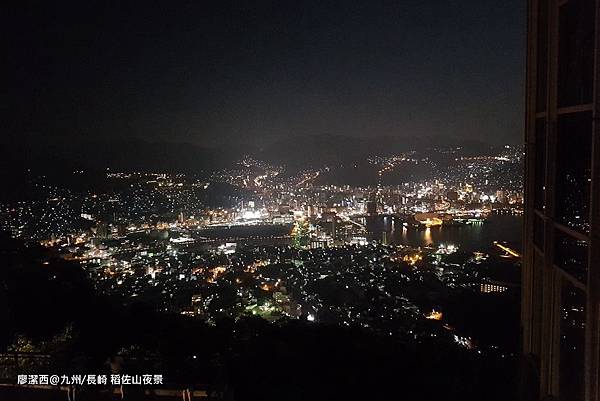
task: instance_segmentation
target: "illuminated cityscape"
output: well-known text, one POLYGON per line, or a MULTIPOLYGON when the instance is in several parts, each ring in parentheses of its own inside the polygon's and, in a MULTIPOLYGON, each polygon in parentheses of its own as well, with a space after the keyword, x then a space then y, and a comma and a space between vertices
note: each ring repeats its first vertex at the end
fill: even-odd
POLYGON ((598 77, 600 8, 597 0, 489 0, 394 2, 374 0, 276 1, 66 2, 13 2, 2 15, 4 51, 0 187, 0 401, 108 401, 117 400, 194 401, 389 401, 600 401, 600 236, 600 147, 598 77))
MULTIPOLYGON (((492 220, 509 219, 515 228, 522 212, 521 149, 505 146, 495 156, 459 157, 460 149, 451 150, 446 172, 430 159, 442 152, 434 149, 427 158, 411 152, 412 156, 370 157, 365 168, 375 170, 380 181, 374 188, 327 184, 329 167, 289 174, 284 168, 246 157, 229 169, 216 171, 205 179, 182 174, 105 172, 104 181, 114 190, 80 192, 45 183, 44 176, 30 176, 32 190, 40 189, 41 198, 2 204, 1 227, 14 238, 39 242, 52 256, 81 264, 99 291, 124 298, 124 302, 141 300, 154 304, 157 310, 198 316, 213 322, 221 316, 237 318, 249 312, 272 319, 283 316, 344 324, 374 325, 373 318, 381 315, 369 308, 376 299, 389 297, 389 319, 395 321, 410 320, 413 325, 436 304, 407 299, 401 287, 415 287, 411 282, 434 281, 442 293, 456 288, 479 288, 485 279, 495 279, 477 267, 491 254, 517 261, 520 255, 506 244, 481 242, 482 249, 453 243, 453 232, 470 231, 474 237, 492 220), (428 166, 432 176, 391 186, 383 184, 383 176, 418 163, 428 166), (364 309, 352 310, 344 296, 328 306, 325 301, 340 285, 357 302, 363 299, 364 309), (215 204, 213 188, 226 184, 230 187, 215 204), (398 291, 392 295, 385 282, 394 282, 398 291), (445 260, 460 250, 459 255, 451 264, 445 260), (393 317, 408 313, 415 318, 393 317), (225 287, 229 298, 221 299, 225 287), (436 237, 449 238, 448 244, 436 237), (369 289, 379 289, 369 296, 369 289)), ((84 175, 84 171, 73 171, 73 176, 84 175)), ((518 233, 511 238, 518 247, 518 233)))
POLYGON ((79 267, 96 292, 131 308, 142 303, 157 313, 176 315, 218 328, 226 318, 238 322, 256 318, 276 326, 288 321, 361 330, 405 344, 425 344, 456 349, 481 360, 515 361, 518 355, 514 337, 506 334, 517 328, 516 310, 519 295, 520 231, 523 202, 521 174, 523 151, 517 146, 490 148, 485 156, 465 156, 462 148, 436 148, 423 152, 411 151, 400 155, 368 157, 359 168, 377 178, 373 186, 331 184, 336 166, 314 167, 297 171, 245 155, 227 167, 202 176, 179 173, 105 171, 90 173, 80 169, 67 174, 92 185, 83 191, 70 184, 61 186, 42 174, 26 173, 29 199, 2 203, 1 230, 15 240, 42 246, 42 266, 62 261, 79 267), (500 303, 506 310, 490 320, 479 315, 491 313, 483 309, 466 318, 464 302, 473 302, 486 309, 500 303), (421 165, 421 175, 391 185, 387 176, 421 165), (495 334, 480 326, 497 326, 495 334))

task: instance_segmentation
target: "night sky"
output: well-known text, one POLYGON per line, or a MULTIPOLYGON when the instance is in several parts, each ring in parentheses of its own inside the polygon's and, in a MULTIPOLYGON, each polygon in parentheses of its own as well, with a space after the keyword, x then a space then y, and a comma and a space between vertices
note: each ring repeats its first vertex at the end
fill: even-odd
POLYGON ((210 145, 262 142, 308 135, 330 134, 369 137, 390 135, 409 136, 453 136, 499 143, 522 140, 525 30, 525 2, 521 0, 401 1, 238 1, 131 1, 23 2, 2 13, 4 51, 2 100, 3 140, 49 138, 53 140, 141 138, 152 141, 179 141, 210 145))

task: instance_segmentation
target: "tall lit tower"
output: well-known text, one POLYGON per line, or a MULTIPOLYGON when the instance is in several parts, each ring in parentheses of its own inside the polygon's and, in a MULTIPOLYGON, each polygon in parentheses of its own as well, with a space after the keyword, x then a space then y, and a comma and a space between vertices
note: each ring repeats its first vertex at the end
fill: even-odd
POLYGON ((526 204, 524 246, 525 251, 522 278, 522 344, 524 357, 523 388, 530 390, 525 399, 538 400, 599 401, 600 349, 600 124, 599 60, 598 0, 529 0, 528 18, 526 122, 526 204))

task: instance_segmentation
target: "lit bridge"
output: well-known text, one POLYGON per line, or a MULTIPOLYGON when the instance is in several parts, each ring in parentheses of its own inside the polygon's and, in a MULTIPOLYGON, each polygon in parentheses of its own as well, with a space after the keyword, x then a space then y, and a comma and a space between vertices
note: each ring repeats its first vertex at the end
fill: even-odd
POLYGON ((507 246, 502 244, 497 241, 493 241, 494 245, 496 246, 507 253, 508 254, 514 257, 521 257, 521 255, 516 251, 507 246))

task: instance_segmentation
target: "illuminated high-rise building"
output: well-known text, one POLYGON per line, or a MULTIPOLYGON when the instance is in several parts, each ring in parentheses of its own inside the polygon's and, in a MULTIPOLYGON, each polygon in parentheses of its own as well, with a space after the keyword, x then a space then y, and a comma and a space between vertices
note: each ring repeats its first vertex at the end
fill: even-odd
POLYGON ((532 400, 599 401, 600 353, 600 122, 599 61, 598 0, 529 0, 528 21, 526 121, 526 203, 522 289, 522 341, 524 358, 523 379, 523 398, 532 400))

